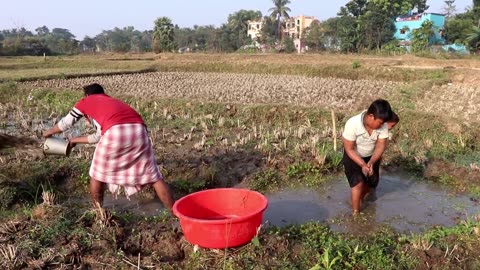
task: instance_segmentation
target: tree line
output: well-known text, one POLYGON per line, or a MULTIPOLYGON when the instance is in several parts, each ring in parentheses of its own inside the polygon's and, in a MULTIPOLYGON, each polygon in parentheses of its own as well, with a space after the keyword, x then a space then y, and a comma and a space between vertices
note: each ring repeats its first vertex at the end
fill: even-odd
MULTIPOLYGON (((45 26, 37 27, 33 33, 24 27, 0 31, 0 55, 56 55, 100 52, 168 52, 173 51, 228 52, 259 49, 251 44, 260 44, 265 48, 272 50, 294 51, 293 40, 283 34, 286 19, 290 17, 290 0, 272 0, 273 6, 264 17, 260 11, 252 10, 240 10, 229 15, 226 22, 219 27, 213 25, 188 27, 182 28, 175 24, 167 17, 160 17, 153 24, 153 30, 138 31, 131 26, 104 31, 93 37, 86 36, 79 41, 68 29, 58 28, 49 29, 45 26), (253 40, 247 35, 249 20, 263 20, 259 39, 253 40)), ((359 52, 375 50, 395 50, 399 48, 397 42, 393 37, 395 31, 394 18, 411 12, 422 13, 429 8, 426 0, 351 0, 339 10, 337 16, 321 22, 316 21, 305 30, 303 41, 312 51, 329 50, 348 52, 359 52)), ((464 12, 456 14, 455 0, 445 0, 443 12, 447 19, 444 35, 447 43, 463 44, 472 50, 480 50, 480 0, 473 0, 471 7, 464 12)), ((414 38, 412 46, 420 51, 429 47, 428 38, 433 26, 427 23, 413 33, 414 38)))

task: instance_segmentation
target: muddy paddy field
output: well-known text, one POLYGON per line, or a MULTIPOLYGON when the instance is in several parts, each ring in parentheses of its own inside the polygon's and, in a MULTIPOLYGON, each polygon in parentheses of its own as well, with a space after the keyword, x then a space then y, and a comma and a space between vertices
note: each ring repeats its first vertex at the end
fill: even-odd
MULTIPOLYGON (((480 269, 480 158, 478 77, 480 64, 477 59, 444 60, 403 57, 338 56, 206 55, 110 55, 66 59, 16 58, 0 59, 0 133, 14 136, 0 138, 0 268, 5 269, 480 269), (177 218, 167 212, 149 188, 129 200, 107 196, 104 210, 92 207, 88 199, 88 170, 95 146, 77 146, 69 157, 42 156, 39 134, 66 114, 81 96, 80 86, 94 82, 102 84, 108 93, 125 101, 137 110, 146 121, 159 165, 176 199, 196 191, 219 187, 238 187, 256 190, 266 195, 270 200, 259 235, 250 243, 241 247, 220 250, 196 248, 185 240, 177 218), (359 218, 351 218, 348 186, 341 163, 341 133, 346 120, 380 97, 389 100, 401 119, 385 154, 376 201, 367 203, 359 218), (352 61, 361 62, 360 68, 352 68, 352 61)), ((70 133, 76 135, 91 132, 82 120, 70 133)))

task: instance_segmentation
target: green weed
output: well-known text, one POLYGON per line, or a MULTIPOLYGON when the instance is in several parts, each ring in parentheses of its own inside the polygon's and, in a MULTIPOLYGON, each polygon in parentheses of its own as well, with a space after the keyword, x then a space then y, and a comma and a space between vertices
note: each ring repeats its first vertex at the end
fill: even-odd
POLYGON ((256 174, 254 178, 250 183, 250 188, 255 191, 264 192, 270 189, 277 187, 280 182, 280 180, 279 176, 275 171, 271 170, 266 170, 268 171, 261 172, 256 174))

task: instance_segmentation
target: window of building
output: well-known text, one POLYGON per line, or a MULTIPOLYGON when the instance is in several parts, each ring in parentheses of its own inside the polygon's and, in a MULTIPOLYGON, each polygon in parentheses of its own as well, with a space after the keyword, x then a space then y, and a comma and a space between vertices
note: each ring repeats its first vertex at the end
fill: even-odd
POLYGON ((300 24, 300 20, 297 20, 297 24, 299 25, 300 24))

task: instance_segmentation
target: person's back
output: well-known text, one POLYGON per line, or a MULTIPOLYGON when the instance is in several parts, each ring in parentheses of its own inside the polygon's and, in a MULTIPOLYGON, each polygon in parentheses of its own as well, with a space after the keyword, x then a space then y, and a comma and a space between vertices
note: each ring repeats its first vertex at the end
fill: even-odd
POLYGON ((111 97, 105 94, 92 94, 94 95, 89 95, 79 101, 74 107, 82 113, 90 118, 92 118, 100 125, 103 135, 110 127, 121 124, 144 124, 144 122, 139 114, 132 108, 130 106, 119 100, 111 97))

